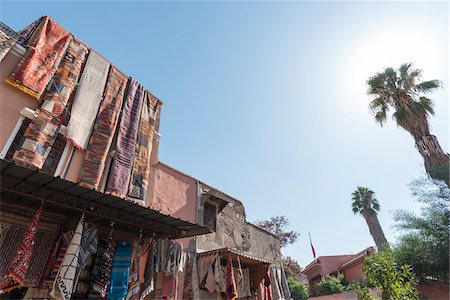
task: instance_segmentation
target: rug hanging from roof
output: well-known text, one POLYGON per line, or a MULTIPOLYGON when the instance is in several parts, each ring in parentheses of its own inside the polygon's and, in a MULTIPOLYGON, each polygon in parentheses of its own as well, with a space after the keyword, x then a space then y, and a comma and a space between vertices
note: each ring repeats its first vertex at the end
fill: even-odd
POLYGON ((143 201, 145 200, 148 185, 148 181, 150 170, 150 162, 154 132, 154 126, 156 119, 156 114, 158 110, 158 100, 147 91, 145 91, 144 96, 136 144, 135 149, 133 167, 131 173, 130 181, 128 191, 128 197, 138 200, 143 201))
POLYGON ((36 213, 32 220, 32 221, 24 235, 23 239, 11 264, 8 271, 8 274, 0 280, 0 294, 6 293, 13 289, 23 286, 25 276, 29 268, 35 242, 39 220, 42 210, 42 205, 36 213))
POLYGON ((34 34, 26 53, 10 76, 4 81, 21 90, 35 98, 40 99, 48 83, 55 73, 67 46, 70 42, 71 36, 68 32, 50 18, 46 16, 38 26, 36 34, 34 34))
POLYGON ((68 46, 55 75, 50 82, 45 92, 42 97, 43 101, 42 105, 38 110, 37 116, 30 124, 24 133, 23 137, 19 145, 19 150, 14 153, 13 160, 36 168, 41 169, 49 154, 59 132, 62 121, 62 114, 67 105, 71 94, 74 88, 84 60, 88 50, 82 43, 77 40, 73 39, 68 46))
POLYGON ((105 59, 94 51, 92 49, 88 57, 75 94, 71 111, 71 117, 67 126, 66 139, 72 142, 78 149, 86 149, 98 111, 100 105, 108 74, 110 63, 105 59))
POLYGON ((108 180, 106 189, 105 191, 119 197, 125 197, 127 193, 130 176, 133 163, 133 155, 135 151, 136 138, 139 130, 139 122, 144 94, 144 87, 135 80, 130 78, 124 106, 118 131, 116 150, 108 180))
POLYGON ((103 100, 100 106, 87 149, 82 175, 80 179, 80 185, 85 187, 98 189, 105 168, 105 164, 117 124, 124 96, 125 89, 128 78, 124 74, 114 67, 111 67, 107 81, 103 100))
POLYGON ((84 214, 83 214, 78 224, 74 234, 67 248, 54 282, 52 290, 50 294, 53 298, 59 299, 70 300, 73 289, 78 267, 78 262, 79 258, 82 239, 84 227, 84 214))
POLYGON ((4 23, 0 22, 0 63, 12 47, 18 40, 19 36, 16 32, 6 25, 4 23))
POLYGON ((45 19, 45 17, 41 17, 18 32, 19 36, 17 43, 23 46, 26 46, 32 37, 40 23, 45 19))
POLYGON ((92 279, 93 283, 90 293, 90 298, 92 296, 98 299, 98 296, 105 299, 107 293, 110 280, 116 245, 112 238, 112 232, 111 232, 105 246, 100 260, 97 265, 98 267, 97 271, 95 275, 92 279))
POLYGON ((131 245, 128 243, 118 243, 115 251, 109 287, 109 291, 107 295, 107 299, 125 299, 127 293, 128 285, 128 279, 130 267, 131 249, 131 245))

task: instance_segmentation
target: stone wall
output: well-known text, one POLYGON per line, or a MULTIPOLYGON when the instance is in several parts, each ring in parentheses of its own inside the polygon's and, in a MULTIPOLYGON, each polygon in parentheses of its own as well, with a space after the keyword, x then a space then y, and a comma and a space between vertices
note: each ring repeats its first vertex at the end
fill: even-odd
POLYGON ((281 259, 279 239, 273 235, 246 221, 245 209, 242 203, 236 200, 228 199, 229 203, 217 216, 216 228, 216 232, 209 234, 197 237, 197 247, 198 251, 209 251, 226 247, 236 249, 251 256, 272 261, 278 261, 281 259))

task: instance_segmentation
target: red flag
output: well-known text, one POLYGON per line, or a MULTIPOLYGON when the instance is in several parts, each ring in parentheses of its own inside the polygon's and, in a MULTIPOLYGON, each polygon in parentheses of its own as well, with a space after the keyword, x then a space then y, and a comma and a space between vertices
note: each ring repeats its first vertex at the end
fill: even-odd
POLYGON ((309 235, 310 243, 314 259, 316 258, 316 253, 312 243, 311 237, 309 232, 309 235))

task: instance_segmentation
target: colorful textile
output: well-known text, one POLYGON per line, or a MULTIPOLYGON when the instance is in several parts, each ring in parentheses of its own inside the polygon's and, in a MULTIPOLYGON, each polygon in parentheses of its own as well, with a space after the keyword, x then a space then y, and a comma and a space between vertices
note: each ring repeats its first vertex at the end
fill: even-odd
POLYGON ((193 254, 189 253, 187 255, 184 274, 183 296, 182 299, 184 299, 188 300, 193 299, 192 282, 193 261, 194 258, 193 254))
POLYGON ((84 227, 84 213, 81 217, 74 234, 68 246, 60 267, 56 276, 51 293, 50 294, 53 298, 60 299, 69 300, 71 297, 77 273, 79 256, 84 227))
POLYGON ((37 29, 37 33, 26 53, 14 71, 5 81, 15 87, 21 90, 35 98, 40 99, 48 83, 56 71, 60 61, 71 39, 71 35, 58 24, 48 17, 45 17, 37 29))
POLYGON ((177 299, 178 281, 178 276, 168 276, 164 275, 163 277, 162 288, 162 299, 175 300, 177 299))
POLYGON ((114 256, 110 281, 109 293, 107 295, 107 299, 123 299, 127 296, 128 279, 130 268, 131 245, 128 243, 121 243, 117 244, 114 256))
POLYGON ((49 279, 55 279, 62 262, 64 258, 65 254, 67 250, 67 245, 62 245, 58 253, 58 255, 54 265, 50 273, 49 279))
POLYGON ((102 260, 93 284, 92 291, 99 293, 101 298, 105 298, 108 290, 108 287, 111 275, 112 267, 114 256, 116 246, 114 241, 112 239, 112 234, 110 234, 105 248, 103 254, 102 260))
POLYGON ((100 106, 87 149, 82 175, 80 179, 80 185, 92 189, 98 189, 104 170, 107 157, 114 135, 116 129, 124 95, 124 92, 128 78, 124 74, 114 67, 111 67, 105 89, 104 98, 100 106))
POLYGON ((211 267, 215 264, 217 257, 217 253, 213 253, 211 254, 203 255, 198 258, 198 274, 199 282, 201 286, 203 285, 209 273, 211 267))
POLYGON ((0 63, 15 43, 18 40, 19 36, 16 32, 6 25, 4 23, 0 22, 0 63))
POLYGON ((79 256, 78 262, 78 266, 83 270, 86 266, 87 261, 89 257, 97 252, 98 240, 97 228, 93 225, 89 224, 86 223, 84 227, 79 256))
POLYGON ((138 255, 139 245, 137 241, 135 241, 132 245, 131 263, 129 276, 128 281, 128 290, 126 296, 126 300, 130 299, 139 292, 140 288, 139 273, 139 261, 140 257, 138 255))
POLYGON ((226 291, 227 299, 229 300, 233 300, 237 298, 238 298, 238 294, 237 294, 235 278, 234 279, 233 265, 232 260, 230 255, 227 259, 226 281, 226 291))
POLYGON ((148 186, 148 182, 150 171, 150 161, 153 142, 154 128, 155 119, 159 101, 147 91, 145 91, 144 96, 136 144, 135 149, 133 166, 128 191, 128 197, 136 200, 145 201, 148 186))
POLYGON ((43 101, 42 105, 38 111, 37 117, 30 123, 23 136, 19 150, 14 153, 13 160, 39 169, 42 168, 55 141, 59 131, 62 122, 61 118, 74 88, 84 60, 87 53, 87 48, 82 43, 75 39, 72 39, 69 45, 55 75, 50 82, 47 89, 42 97, 43 101))
POLYGON ((128 89, 118 131, 117 142, 115 154, 108 180, 107 186, 105 191, 119 197, 125 197, 128 191, 128 187, 131 171, 133 164, 133 155, 135 152, 136 139, 139 127, 139 119, 141 114, 142 104, 144 93, 144 87, 132 78, 130 78, 128 89))
POLYGON ((39 223, 39 219, 42 211, 42 205, 36 213, 32 220, 32 221, 24 235, 24 237, 13 259, 8 271, 8 274, 0 280, 0 294, 8 292, 16 288, 20 288, 23 284, 25 276, 29 268, 30 264, 36 236, 39 223))
POLYGON ((72 142, 78 149, 86 149, 102 98, 110 65, 108 61, 91 49, 88 57, 75 94, 71 111, 71 117, 67 125, 66 139, 72 142))
POLYGON ((40 23, 45 19, 45 17, 41 17, 30 24, 18 32, 19 36, 20 36, 18 40, 18 44, 25 46, 32 37, 40 23))
POLYGON ((105 250, 107 246, 107 241, 103 239, 99 239, 98 243, 97 252, 94 261, 91 275, 91 279, 90 279, 92 283, 90 289, 88 298, 91 299, 97 299, 99 298, 99 294, 98 292, 94 290, 93 285, 96 281, 96 280, 99 275, 99 271, 101 267, 103 264, 103 255, 105 250))
POLYGON ((140 296, 140 300, 142 300, 154 290, 154 279, 155 265, 154 254, 155 246, 155 242, 153 239, 147 249, 148 256, 146 265, 145 270, 144 281, 142 285, 142 291, 140 296))

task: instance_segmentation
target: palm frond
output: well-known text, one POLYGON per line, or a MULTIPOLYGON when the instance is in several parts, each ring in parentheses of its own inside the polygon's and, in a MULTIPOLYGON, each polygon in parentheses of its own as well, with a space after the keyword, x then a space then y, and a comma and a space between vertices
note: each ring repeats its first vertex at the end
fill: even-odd
POLYGON ((397 110, 393 115, 392 117, 398 122, 396 123, 400 123, 405 120, 408 116, 408 114, 405 108, 403 107, 402 107, 398 109, 397 110))
POLYGON ((408 73, 410 68, 412 67, 412 63, 405 63, 401 65, 399 69, 399 86, 404 86, 404 84, 408 77, 408 73))
POLYGON ((424 96, 422 96, 419 98, 419 102, 425 111, 432 115, 434 115, 434 105, 432 100, 424 96))
POLYGON ((442 82, 438 80, 432 80, 428 81, 425 81, 420 83, 416 85, 416 90, 420 92, 427 93, 429 93, 437 89, 442 86, 442 82))

